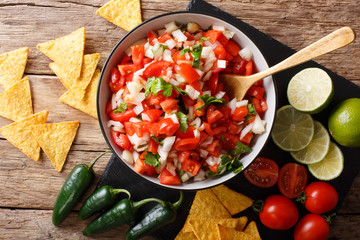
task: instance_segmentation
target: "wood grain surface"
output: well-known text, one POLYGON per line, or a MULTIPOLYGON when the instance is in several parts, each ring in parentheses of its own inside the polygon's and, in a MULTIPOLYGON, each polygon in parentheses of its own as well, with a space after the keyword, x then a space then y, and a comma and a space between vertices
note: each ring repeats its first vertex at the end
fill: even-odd
MULTIPOLYGON (((65 35, 83 26, 86 28, 86 53, 101 53, 101 58, 98 68, 102 67, 107 56, 118 41, 125 35, 126 31, 106 21, 94 12, 108 0, 0 0, 0 54, 24 46, 31 48, 25 73, 30 79, 34 111, 49 110, 48 122, 80 120, 80 127, 62 172, 58 173, 43 152, 39 161, 35 163, 0 136, 0 220, 0 239, 85 239, 80 232, 88 222, 75 219, 78 206, 61 227, 54 227, 51 222, 51 209, 60 188, 71 169, 77 164, 86 163, 108 148, 102 136, 97 120, 88 115, 58 101, 58 99, 66 90, 48 66, 51 61, 36 49, 36 44, 65 35)), ((344 25, 352 27, 356 34, 360 34, 360 2, 356 0, 301 0, 297 1, 287 0, 210 0, 208 2, 233 15, 292 48, 299 50, 336 29, 344 25)), ((360 239, 360 175, 355 180, 332 227, 329 239, 360 239)), ((320 64, 360 86, 360 41, 356 40, 352 45, 315 59, 320 64)), ((189 1, 179 0, 141 0, 143 21, 166 12, 185 10, 189 1)), ((124 239, 127 227, 123 227, 98 236, 94 239, 124 239)), ((110 156, 106 156, 94 166, 98 181, 110 156)), ((0 117, 0 127, 12 122, 0 117)), ((90 189, 87 194, 94 190, 90 189)))

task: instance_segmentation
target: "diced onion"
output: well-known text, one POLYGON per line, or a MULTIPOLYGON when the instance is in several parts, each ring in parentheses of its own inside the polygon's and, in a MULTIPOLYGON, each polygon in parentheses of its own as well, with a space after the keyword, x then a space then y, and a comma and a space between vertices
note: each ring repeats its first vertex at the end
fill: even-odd
POLYGON ((185 92, 187 92, 188 95, 191 99, 196 100, 200 94, 200 92, 195 89, 190 85, 186 85, 185 92))
POLYGON ((123 159, 128 163, 132 165, 133 165, 134 161, 133 155, 130 151, 126 150, 123 150, 122 155, 122 159, 123 159))
POLYGON ((168 162, 166 166, 167 170, 174 176, 176 176, 176 170, 175 172, 176 168, 171 162, 168 162))
POLYGON ((236 98, 234 98, 229 102, 228 103, 228 107, 231 108, 231 115, 233 115, 235 111, 236 107, 236 98))
POLYGON ((123 127, 124 129, 124 126, 121 122, 110 120, 107 123, 107 127, 111 128, 111 130, 118 132, 122 132, 124 131, 123 127))
POLYGON ((226 68, 226 60, 218 60, 217 63, 218 68, 222 68, 222 69, 226 68))
POLYGON ((145 56, 149 58, 154 59, 154 54, 152 50, 153 47, 151 45, 145 52, 145 56))
POLYGON ((201 52, 201 58, 207 58, 212 50, 212 48, 210 47, 203 47, 202 51, 201 52))
MULTIPOLYGON (((167 23, 166 25, 165 23, 165 28, 167 33, 171 34, 175 31, 178 30, 178 26, 176 25, 175 21, 174 21, 167 23)), ((158 34, 161 36, 164 34, 158 34)))
POLYGON ((150 138, 148 133, 144 133, 143 136, 144 137, 139 137, 136 133, 131 136, 128 135, 128 137, 130 141, 133 145, 135 150, 138 151, 143 151, 147 148, 147 144, 150 138))
POLYGON ((257 114, 255 117, 254 124, 251 130, 253 133, 257 134, 261 134, 265 132, 265 122, 261 120, 260 116, 257 114))
POLYGON ((130 93, 130 95, 135 95, 137 94, 142 90, 143 86, 141 83, 132 81, 133 82, 129 82, 127 85, 127 87, 130 93))
POLYGON ((203 33, 201 32, 198 33, 194 35, 194 40, 196 40, 196 41, 201 39, 203 37, 203 33))
POLYGON ((116 94, 113 94, 112 99, 112 109, 115 109, 119 107, 121 102, 123 102, 122 95, 124 91, 124 89, 120 89, 116 94))
POLYGON ((222 98, 225 94, 225 92, 223 91, 218 91, 220 92, 216 94, 215 97, 215 98, 219 99, 222 98))
POLYGON ((204 124, 203 122, 200 127, 198 129, 199 131, 203 131, 205 129, 204 124))
POLYGON ((209 136, 205 139, 205 141, 199 146, 201 147, 205 147, 209 145, 209 144, 213 142, 213 137, 209 136))
POLYGON ((199 69, 195 68, 195 71, 199 74, 200 78, 203 76, 204 72, 199 69))
POLYGON ((200 138, 200 133, 198 129, 196 129, 192 132, 194 133, 194 137, 196 138, 200 138))
POLYGON ((192 22, 188 22, 187 25, 187 31, 190 33, 194 33, 200 29, 199 25, 196 23, 192 22))
POLYGON ((190 60, 191 57, 189 53, 185 53, 185 58, 186 60, 190 60))
POLYGON ((190 125, 194 126, 195 128, 199 128, 201 125, 201 120, 198 116, 195 120, 190 123, 190 125))
POLYGON ((211 91, 209 90, 205 91, 204 90, 203 95, 210 95, 211 97, 211 91))
POLYGON ((188 111, 188 115, 187 116, 189 121, 192 121, 194 118, 194 107, 193 106, 189 106, 188 111))
POLYGON ((225 31, 225 27, 220 25, 213 25, 212 28, 214 30, 221 31, 221 32, 225 31))
POLYGON ((243 100, 239 102, 236 102, 236 106, 237 108, 240 107, 247 106, 248 102, 248 100, 243 100))
POLYGON ((171 51, 169 49, 165 49, 163 53, 163 60, 170 62, 174 62, 173 61, 171 54, 171 51))
POLYGON ((208 151, 207 151, 203 149, 198 150, 200 151, 200 156, 201 158, 205 158, 208 154, 208 151))
POLYGON ((141 122, 141 120, 137 118, 133 117, 129 119, 129 122, 136 122, 134 123, 138 122, 141 122))
POLYGON ((244 136, 250 132, 254 124, 253 122, 249 124, 244 128, 243 128, 240 134, 240 140, 242 140, 244 136))
POLYGON ((184 182, 188 181, 192 176, 191 173, 187 172, 184 172, 182 176, 181 177, 181 181, 184 182))
POLYGON ((142 113, 141 116, 143 121, 149 121, 150 123, 151 120, 149 116, 145 113, 142 113))
POLYGON ((171 33, 173 37, 175 37, 176 38, 178 42, 183 42, 187 40, 187 37, 182 33, 180 29, 178 29, 176 30, 171 33))
POLYGON ((187 48, 191 46, 195 45, 195 40, 191 40, 193 41, 185 41, 184 44, 184 48, 187 48))
POLYGON ((142 104, 141 103, 139 104, 135 107, 134 106, 133 110, 136 115, 139 115, 144 109, 142 104))
POLYGON ((165 151, 169 152, 171 149, 176 139, 176 137, 174 136, 170 136, 172 137, 167 137, 163 140, 163 144, 162 149, 165 151))
POLYGON ((175 86, 178 86, 180 83, 174 79, 172 78, 170 78, 169 83, 175 86))
POLYGON ((140 154, 136 151, 132 151, 134 152, 132 153, 134 161, 135 161, 139 158, 140 154))
POLYGON ((204 161, 210 166, 214 166, 217 162, 216 158, 209 156, 211 157, 209 157, 204 161))
POLYGON ((235 34, 236 33, 226 29, 222 32, 225 37, 229 39, 232 38, 235 34))
POLYGON ((171 114, 167 115, 167 113, 164 118, 170 118, 173 122, 174 124, 179 123, 178 119, 176 115, 177 114, 171 114))
POLYGON ((184 78, 179 74, 175 74, 175 78, 177 82, 178 81, 180 83, 185 83, 186 82, 184 78))
POLYGON ((176 42, 172 39, 167 40, 164 44, 170 49, 170 50, 174 48, 176 46, 176 42))
POLYGON ((241 49, 239 52, 240 57, 246 60, 246 61, 250 61, 251 60, 253 56, 252 52, 249 47, 244 47, 246 48, 241 49))
POLYGON ((193 180, 196 181, 203 181, 205 179, 205 175, 206 175, 204 170, 200 169, 198 173, 194 178, 193 180))
POLYGON ((212 67, 214 63, 217 59, 213 51, 211 51, 208 57, 207 57, 205 62, 203 71, 205 72, 209 71, 212 67))
POLYGON ((133 81, 137 82, 141 82, 139 81, 143 79, 139 76, 143 75, 143 73, 145 69, 146 68, 143 68, 139 70, 134 73, 133 77, 133 81))

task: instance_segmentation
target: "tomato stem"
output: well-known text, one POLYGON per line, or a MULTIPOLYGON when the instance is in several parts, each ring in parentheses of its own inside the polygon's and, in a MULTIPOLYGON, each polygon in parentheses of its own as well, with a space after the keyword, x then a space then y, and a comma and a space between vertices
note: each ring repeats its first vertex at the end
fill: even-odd
POLYGON ((296 198, 296 202, 299 202, 304 205, 305 203, 305 201, 308 196, 307 197, 304 191, 302 191, 299 196, 300 197, 296 198))
POLYGON ((265 202, 262 200, 256 200, 253 204, 252 206, 253 210, 257 213, 261 212, 263 208, 265 202))
POLYGON ((333 214, 326 215, 322 215, 322 216, 329 225, 331 225, 333 221, 336 216, 336 213, 331 213, 333 214))

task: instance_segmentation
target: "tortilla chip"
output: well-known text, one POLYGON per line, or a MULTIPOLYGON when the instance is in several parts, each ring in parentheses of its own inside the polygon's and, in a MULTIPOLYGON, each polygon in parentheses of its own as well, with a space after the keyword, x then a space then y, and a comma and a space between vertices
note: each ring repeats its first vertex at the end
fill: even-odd
POLYGON ((211 189, 215 194, 217 197, 225 207, 230 213, 232 215, 234 215, 246 209, 252 205, 253 201, 253 200, 246 196, 230 189, 224 185, 220 185, 216 187, 211 189))
POLYGON ((70 91, 74 93, 76 98, 80 101, 83 99, 86 89, 92 79, 97 65, 100 58, 100 54, 96 53, 97 54, 90 54, 84 55, 80 78, 74 78, 76 79, 71 78, 70 74, 67 70, 62 68, 54 62, 49 64, 50 67, 59 78, 65 87, 70 91))
POLYGON ((240 240, 255 240, 257 239, 241 231, 233 230, 235 229, 225 227, 220 225, 217 225, 218 229, 218 239, 223 240, 235 240, 233 239, 240 240))
POLYGON ((226 227, 235 229, 238 225, 238 219, 229 218, 227 219, 211 219, 197 218, 194 218, 190 219, 189 224, 191 225, 192 229, 196 236, 199 240, 217 240, 219 235, 218 234, 217 225, 221 225, 226 227))
POLYGON ((79 101, 79 97, 76 97, 77 92, 68 91, 63 94, 59 99, 60 101, 88 114, 94 117, 95 118, 97 118, 96 98, 97 96, 97 88, 99 80, 100 75, 100 71, 101 70, 97 69, 88 87, 87 88, 83 99, 79 101))
POLYGON ((51 161, 57 171, 61 171, 76 134, 79 124, 78 120, 71 122, 67 122, 46 124, 42 124, 34 125, 30 127, 33 135, 40 146, 51 161))
POLYGON ((36 124, 45 124, 48 116, 48 111, 42 111, 19 121, 6 126, 0 128, 0 133, 12 144, 34 161, 38 161, 40 154, 40 146, 32 135, 30 126, 36 124))
POLYGON ((98 9, 96 13, 100 16, 104 18, 127 31, 129 31, 142 22, 141 13, 140 0, 112 0, 106 4, 98 9))
POLYGON ((68 72, 68 76, 72 79, 79 79, 81 72, 84 53, 85 41, 85 28, 83 27, 68 35, 46 42, 38 44, 37 47, 39 50, 52 60, 61 68, 65 71, 68 72))
POLYGON ((245 229, 244 232, 245 233, 252 236, 258 240, 261 240, 261 238, 256 224, 255 221, 251 221, 245 229))
POLYGON ((25 76, 25 78, 1 94, 0 95, 0 115, 4 117, 14 121, 18 121, 33 114, 32 102, 30 88, 29 80, 25 76))
POLYGON ((195 232, 184 232, 180 231, 178 235, 176 236, 175 240, 196 240, 198 239, 194 233, 195 232))
POLYGON ((17 83, 22 79, 25 69, 27 62, 28 55, 29 49, 28 47, 23 47, 25 48, 20 48, 16 50, 5 53, 1 55, 0 56, 0 85, 6 90, 17 83))

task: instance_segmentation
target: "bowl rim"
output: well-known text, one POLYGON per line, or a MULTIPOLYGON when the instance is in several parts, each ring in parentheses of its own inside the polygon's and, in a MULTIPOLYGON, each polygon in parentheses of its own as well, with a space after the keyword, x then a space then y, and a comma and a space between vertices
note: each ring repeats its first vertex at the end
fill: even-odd
MULTIPOLYGON (((258 46, 254 42, 251 38, 231 22, 224 18, 211 13, 207 13, 199 11, 175 11, 158 15, 151 18, 143 22, 135 27, 119 40, 109 54, 101 70, 101 73, 99 78, 99 82, 97 87, 96 104, 98 120, 102 134, 107 144, 111 148, 112 154, 116 156, 116 158, 120 160, 121 164, 125 165, 127 169, 143 179, 147 182, 149 182, 154 185, 162 188, 171 190, 192 191, 202 190, 214 187, 223 184, 237 176, 241 172, 245 170, 245 167, 238 173, 227 179, 218 183, 210 184, 205 185, 207 186, 192 188, 182 188, 183 185, 166 185, 158 183, 151 181, 141 174, 136 173, 135 170, 131 169, 117 153, 110 142, 105 132, 105 128, 102 123, 99 100, 100 90, 100 86, 102 85, 105 69, 108 65, 112 57, 122 42, 130 35, 139 28, 148 23, 156 19, 170 15, 185 14, 191 14, 208 16, 219 19, 223 21, 237 29, 250 39, 250 40, 260 52, 262 57, 265 62, 266 66, 269 67, 268 61, 267 60, 258 46)), ((275 119, 276 113, 275 111, 273 118, 274 119, 270 128, 269 133, 264 142, 263 146, 251 162, 255 160, 263 150, 263 148, 268 142, 271 136, 271 131, 273 127, 275 119)), ((277 109, 278 101, 277 87, 274 80, 274 75, 269 75, 271 76, 274 88, 275 102, 275 109, 277 109)))

